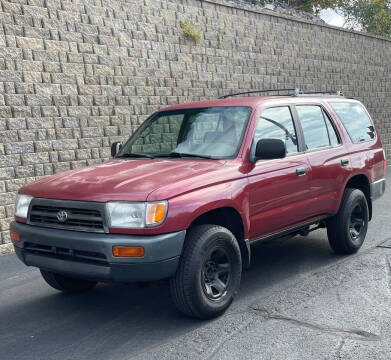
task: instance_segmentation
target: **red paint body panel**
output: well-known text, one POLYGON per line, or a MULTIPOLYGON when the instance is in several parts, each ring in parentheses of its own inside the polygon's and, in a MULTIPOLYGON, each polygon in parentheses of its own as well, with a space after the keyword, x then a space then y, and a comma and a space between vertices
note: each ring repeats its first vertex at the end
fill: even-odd
POLYGON ((20 192, 37 197, 70 200, 105 202, 110 201, 147 201, 168 200, 168 211, 166 221, 158 227, 137 230, 112 228, 109 232, 133 234, 161 234, 187 229, 197 217, 211 210, 223 207, 233 207, 242 217, 245 238, 252 240, 287 229, 316 218, 337 213, 346 183, 353 175, 364 174, 371 183, 384 177, 384 157, 379 136, 372 141, 358 144, 353 144, 337 116, 326 100, 321 98, 275 97, 246 97, 196 102, 167 107, 161 111, 189 108, 224 106, 251 106, 253 110, 241 147, 236 158, 229 160, 179 159, 115 159, 100 165, 69 171, 44 178, 21 187, 20 192), (282 159, 253 163, 249 161, 249 156, 257 119, 264 108, 272 106, 310 103, 321 104, 331 116, 343 142, 340 146, 312 152, 305 152, 282 159), (305 177, 298 177, 295 170, 300 167, 308 169, 305 177), (347 167, 341 167, 342 158, 349 158, 351 164, 347 167))
POLYGON ((283 224, 288 227, 305 220, 311 217, 309 206, 311 202, 310 191, 310 172, 305 177, 298 177, 296 174, 296 169, 302 167, 309 168, 308 162, 304 153, 298 155, 273 161, 261 162, 256 163, 251 171, 249 171, 249 184, 247 192, 249 198, 251 230, 249 236, 250 239, 255 239, 267 234, 278 231, 283 224))
POLYGON ((27 219, 17 216, 14 217, 17 222, 26 223, 27 223, 27 219))
POLYGON ((103 164, 97 165, 53 175, 28 184, 21 189, 21 193, 27 193, 35 197, 69 200, 92 201, 104 202, 109 201, 146 201, 150 193, 163 186, 170 184, 178 184, 183 181, 198 177, 207 177, 207 173, 212 173, 223 166, 223 161, 203 161, 175 159, 171 160, 159 159, 135 159, 123 160, 118 159, 109 161, 103 164))

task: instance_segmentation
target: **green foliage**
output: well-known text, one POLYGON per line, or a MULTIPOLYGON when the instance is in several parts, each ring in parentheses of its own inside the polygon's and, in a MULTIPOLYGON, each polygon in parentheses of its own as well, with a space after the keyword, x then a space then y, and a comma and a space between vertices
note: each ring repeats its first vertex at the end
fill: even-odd
MULTIPOLYGON (((280 0, 276 2, 287 5, 298 11, 303 11, 311 13, 317 13, 322 9, 329 8, 333 8, 340 0, 280 0)), ((257 4, 264 6, 268 3, 274 4, 273 0, 245 0, 250 3, 257 4)))
POLYGON ((391 37, 391 0, 352 0, 346 2, 342 8, 345 16, 348 20, 348 24, 352 27, 359 27, 366 32, 386 37, 391 37))
POLYGON ((321 9, 333 8, 337 7, 340 3, 346 2, 346 0, 286 0, 288 1, 283 1, 291 5, 295 10, 304 11, 311 13, 319 13, 321 9))
POLYGON ((250 0, 248 1, 254 4, 258 4, 262 6, 267 5, 265 4, 269 1, 265 0, 250 0))
POLYGON ((291 3, 291 5, 294 9, 311 13, 313 13, 314 5, 314 1, 312 0, 293 0, 289 2, 291 3))
POLYGON ((180 24, 181 28, 182 28, 184 33, 186 37, 194 41, 196 43, 194 44, 199 44, 201 40, 201 33, 194 27, 193 23, 189 20, 185 21, 181 21, 180 24))
MULTIPOLYGON (((320 10, 330 8, 334 9, 348 20, 346 25, 354 29, 361 29, 369 33, 391 38, 391 0, 280 0, 280 3, 284 3, 296 10, 301 11, 318 14, 320 10)), ((272 3, 272 0, 246 0, 249 2, 264 5, 267 3, 272 3)))

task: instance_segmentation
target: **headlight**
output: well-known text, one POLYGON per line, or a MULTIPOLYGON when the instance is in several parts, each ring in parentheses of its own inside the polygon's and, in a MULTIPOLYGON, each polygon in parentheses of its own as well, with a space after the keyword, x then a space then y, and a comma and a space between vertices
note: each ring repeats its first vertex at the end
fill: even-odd
POLYGON ((28 195, 18 194, 16 198, 15 205, 15 216, 27 219, 29 206, 31 201, 33 197, 28 195))
POLYGON ((108 215, 109 227, 126 228, 142 228, 156 226, 164 222, 167 211, 168 205, 167 201, 163 201, 161 202, 146 203, 108 202, 106 205, 108 215))

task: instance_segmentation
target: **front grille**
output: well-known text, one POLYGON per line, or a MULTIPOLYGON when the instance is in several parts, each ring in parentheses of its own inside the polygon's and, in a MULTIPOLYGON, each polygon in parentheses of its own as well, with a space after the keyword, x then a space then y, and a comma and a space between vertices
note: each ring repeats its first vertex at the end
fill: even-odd
POLYGON ((26 252, 43 256, 65 260, 72 261, 95 264, 98 265, 108 266, 108 263, 106 257, 103 253, 99 253, 95 252, 78 250, 60 247, 56 247, 39 244, 25 242, 24 249, 26 252))
MULTIPOLYGON (((86 208, 86 206, 80 207, 73 206, 66 201, 63 205, 57 201, 52 204, 40 204, 33 200, 29 217, 29 223, 32 225, 57 228, 68 230, 96 232, 104 232, 104 220, 101 209, 96 209, 86 208), (66 211, 66 218, 63 222, 59 220, 58 215, 60 211, 66 211)), ((46 200, 45 202, 50 202, 50 200, 46 200)))

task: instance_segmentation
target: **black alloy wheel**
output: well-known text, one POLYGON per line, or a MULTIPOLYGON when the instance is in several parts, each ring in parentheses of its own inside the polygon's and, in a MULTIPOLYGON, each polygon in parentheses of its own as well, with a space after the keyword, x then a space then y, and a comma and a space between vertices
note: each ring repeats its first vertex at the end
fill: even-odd
POLYGON ((204 262, 201 279, 202 283, 202 287, 206 297, 213 301, 219 300, 220 299, 227 294, 228 287, 231 277, 231 270, 232 266, 231 263, 230 258, 224 248, 216 248, 211 251, 209 255, 204 262))

